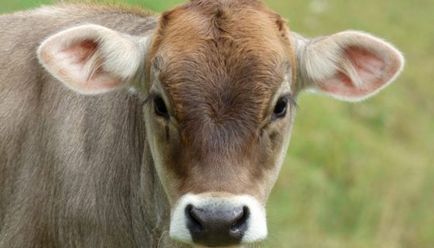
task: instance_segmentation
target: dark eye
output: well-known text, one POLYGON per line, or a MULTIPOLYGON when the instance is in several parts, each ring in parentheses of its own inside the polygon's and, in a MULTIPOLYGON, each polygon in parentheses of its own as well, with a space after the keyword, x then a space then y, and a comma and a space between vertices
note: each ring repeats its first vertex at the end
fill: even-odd
POLYGON ((166 106, 164 101, 160 96, 156 96, 153 101, 155 114, 162 117, 167 118, 169 118, 169 114, 166 106))
POLYGON ((276 104, 273 111, 273 119, 282 118, 286 115, 288 104, 288 98, 286 97, 280 97, 276 103, 276 104))

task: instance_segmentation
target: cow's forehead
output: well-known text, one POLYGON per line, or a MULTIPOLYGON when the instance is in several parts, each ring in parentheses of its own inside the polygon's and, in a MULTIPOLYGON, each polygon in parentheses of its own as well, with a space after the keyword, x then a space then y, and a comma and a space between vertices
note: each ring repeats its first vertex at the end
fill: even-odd
MULTIPOLYGON (((154 40, 153 56, 162 58, 162 62, 159 66, 159 80, 167 94, 177 118, 186 131, 186 136, 205 137, 214 137, 214 143, 227 144, 229 139, 234 142, 248 139, 257 128, 268 110, 270 101, 280 86, 291 64, 288 55, 290 46, 279 16, 269 11, 255 1, 233 1, 193 1, 201 4, 188 4, 162 15, 158 37, 154 40), (237 6, 228 6, 224 4, 240 4, 237 6), (235 134, 232 130, 243 130, 235 134), (205 132, 201 136, 200 131, 205 132)), ((201 142, 201 146, 205 147, 209 145, 201 142)), ((212 144, 212 149, 217 148, 212 144)))
POLYGON ((245 45, 245 47, 259 51, 263 50, 283 54, 287 51, 281 46, 288 42, 285 36, 286 28, 284 20, 277 14, 273 12, 260 3, 254 0, 247 1, 237 0, 209 0, 205 1, 192 1, 191 3, 184 5, 162 14, 160 21, 158 36, 157 40, 158 46, 175 50, 171 52, 195 51, 198 46, 204 45, 204 41, 214 42, 232 40, 245 45))
POLYGON ((212 101, 235 102, 241 100, 256 104, 268 100, 280 85, 291 64, 288 55, 290 48, 289 40, 284 37, 285 30, 279 16, 269 11, 258 2, 250 1, 234 0, 230 1, 196 1, 164 14, 161 19, 160 27, 154 42, 153 56, 159 55, 163 61, 159 76, 161 84, 170 94, 174 102, 180 104, 184 101, 188 101, 189 96, 195 95, 199 101, 201 97, 212 101))
MULTIPOLYGON (((192 52, 181 51, 174 57, 166 56, 159 74, 159 81, 171 102, 172 108, 181 124, 185 124, 189 130, 198 130, 197 125, 209 132, 213 129, 217 132, 224 129, 245 130, 250 126, 255 129, 264 118, 274 94, 278 91, 287 71, 287 64, 280 55, 265 48, 252 49, 242 42, 225 38, 221 38, 217 40, 209 40, 190 45, 196 49, 192 52)), ((217 136, 227 137, 226 130, 224 135, 220 132, 217 136)))

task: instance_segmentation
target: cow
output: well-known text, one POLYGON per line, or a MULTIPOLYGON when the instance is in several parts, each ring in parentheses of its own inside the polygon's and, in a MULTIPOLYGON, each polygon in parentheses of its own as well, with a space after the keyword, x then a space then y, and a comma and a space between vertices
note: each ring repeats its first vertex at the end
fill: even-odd
POLYGON ((31 247, 240 247, 263 240, 268 236, 265 206, 287 150, 296 111, 297 95, 306 90, 322 93, 344 101, 359 101, 375 94, 392 82, 403 68, 404 58, 395 47, 383 40, 367 33, 351 30, 311 39, 290 30, 285 20, 258 0, 192 0, 167 12, 155 14, 140 9, 110 5, 80 4, 59 4, 0 16, 0 206, 0 248, 31 247))

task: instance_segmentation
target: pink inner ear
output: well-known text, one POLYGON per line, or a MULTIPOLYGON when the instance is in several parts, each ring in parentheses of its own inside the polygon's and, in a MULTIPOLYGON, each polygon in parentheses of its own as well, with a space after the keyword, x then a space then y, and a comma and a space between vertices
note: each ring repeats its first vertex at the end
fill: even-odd
POLYGON ((98 45, 95 41, 91 40, 83 40, 81 41, 71 45, 68 47, 62 50, 62 52, 68 54, 72 60, 71 62, 79 64, 83 64, 94 54, 97 49, 98 45))
POLYGON ((352 61, 353 65, 358 73, 363 82, 369 82, 378 81, 382 76, 385 72, 385 68, 386 66, 384 61, 373 54, 373 53, 358 47, 349 47, 346 51, 346 53, 349 57, 350 61, 352 61))
POLYGON ((321 89, 334 95, 351 98, 359 98, 370 94, 378 89, 390 80, 398 69, 399 68, 387 64, 384 58, 381 57, 373 52, 363 48, 354 46, 349 46, 345 51, 346 59, 351 62, 357 74, 361 81, 361 85, 357 85, 353 80, 350 73, 341 68, 341 71, 336 72, 335 76, 320 82, 320 87, 321 89))
POLYGON ((63 61, 66 61, 66 67, 59 70, 59 74, 63 77, 69 79, 71 85, 83 92, 107 89, 111 89, 116 87, 121 82, 120 78, 108 72, 104 71, 101 66, 102 62, 98 57, 93 57, 98 49, 98 43, 93 40, 83 40, 70 44, 69 46, 61 50, 61 52, 64 56, 63 61))

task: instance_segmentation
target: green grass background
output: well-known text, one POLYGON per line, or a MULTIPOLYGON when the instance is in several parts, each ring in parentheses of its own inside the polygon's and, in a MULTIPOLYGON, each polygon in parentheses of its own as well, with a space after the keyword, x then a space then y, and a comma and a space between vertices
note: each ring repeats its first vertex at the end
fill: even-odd
MULTIPOLYGON (((402 50, 407 60, 405 70, 399 79, 378 96, 358 104, 343 103, 323 96, 304 94, 299 99, 299 110, 290 148, 278 182, 271 196, 268 208, 270 237, 261 247, 304 248, 318 247, 331 248, 430 248, 434 247, 434 27, 434 0, 369 0, 359 1, 337 0, 267 0, 268 5, 288 19, 292 29, 309 36, 322 35, 349 29, 365 30, 391 41, 402 50)), ((49 0, 0 0, 0 12, 7 12, 34 7, 49 3, 49 0)), ((123 0, 157 11, 165 10, 182 1, 176 0, 123 0)))

